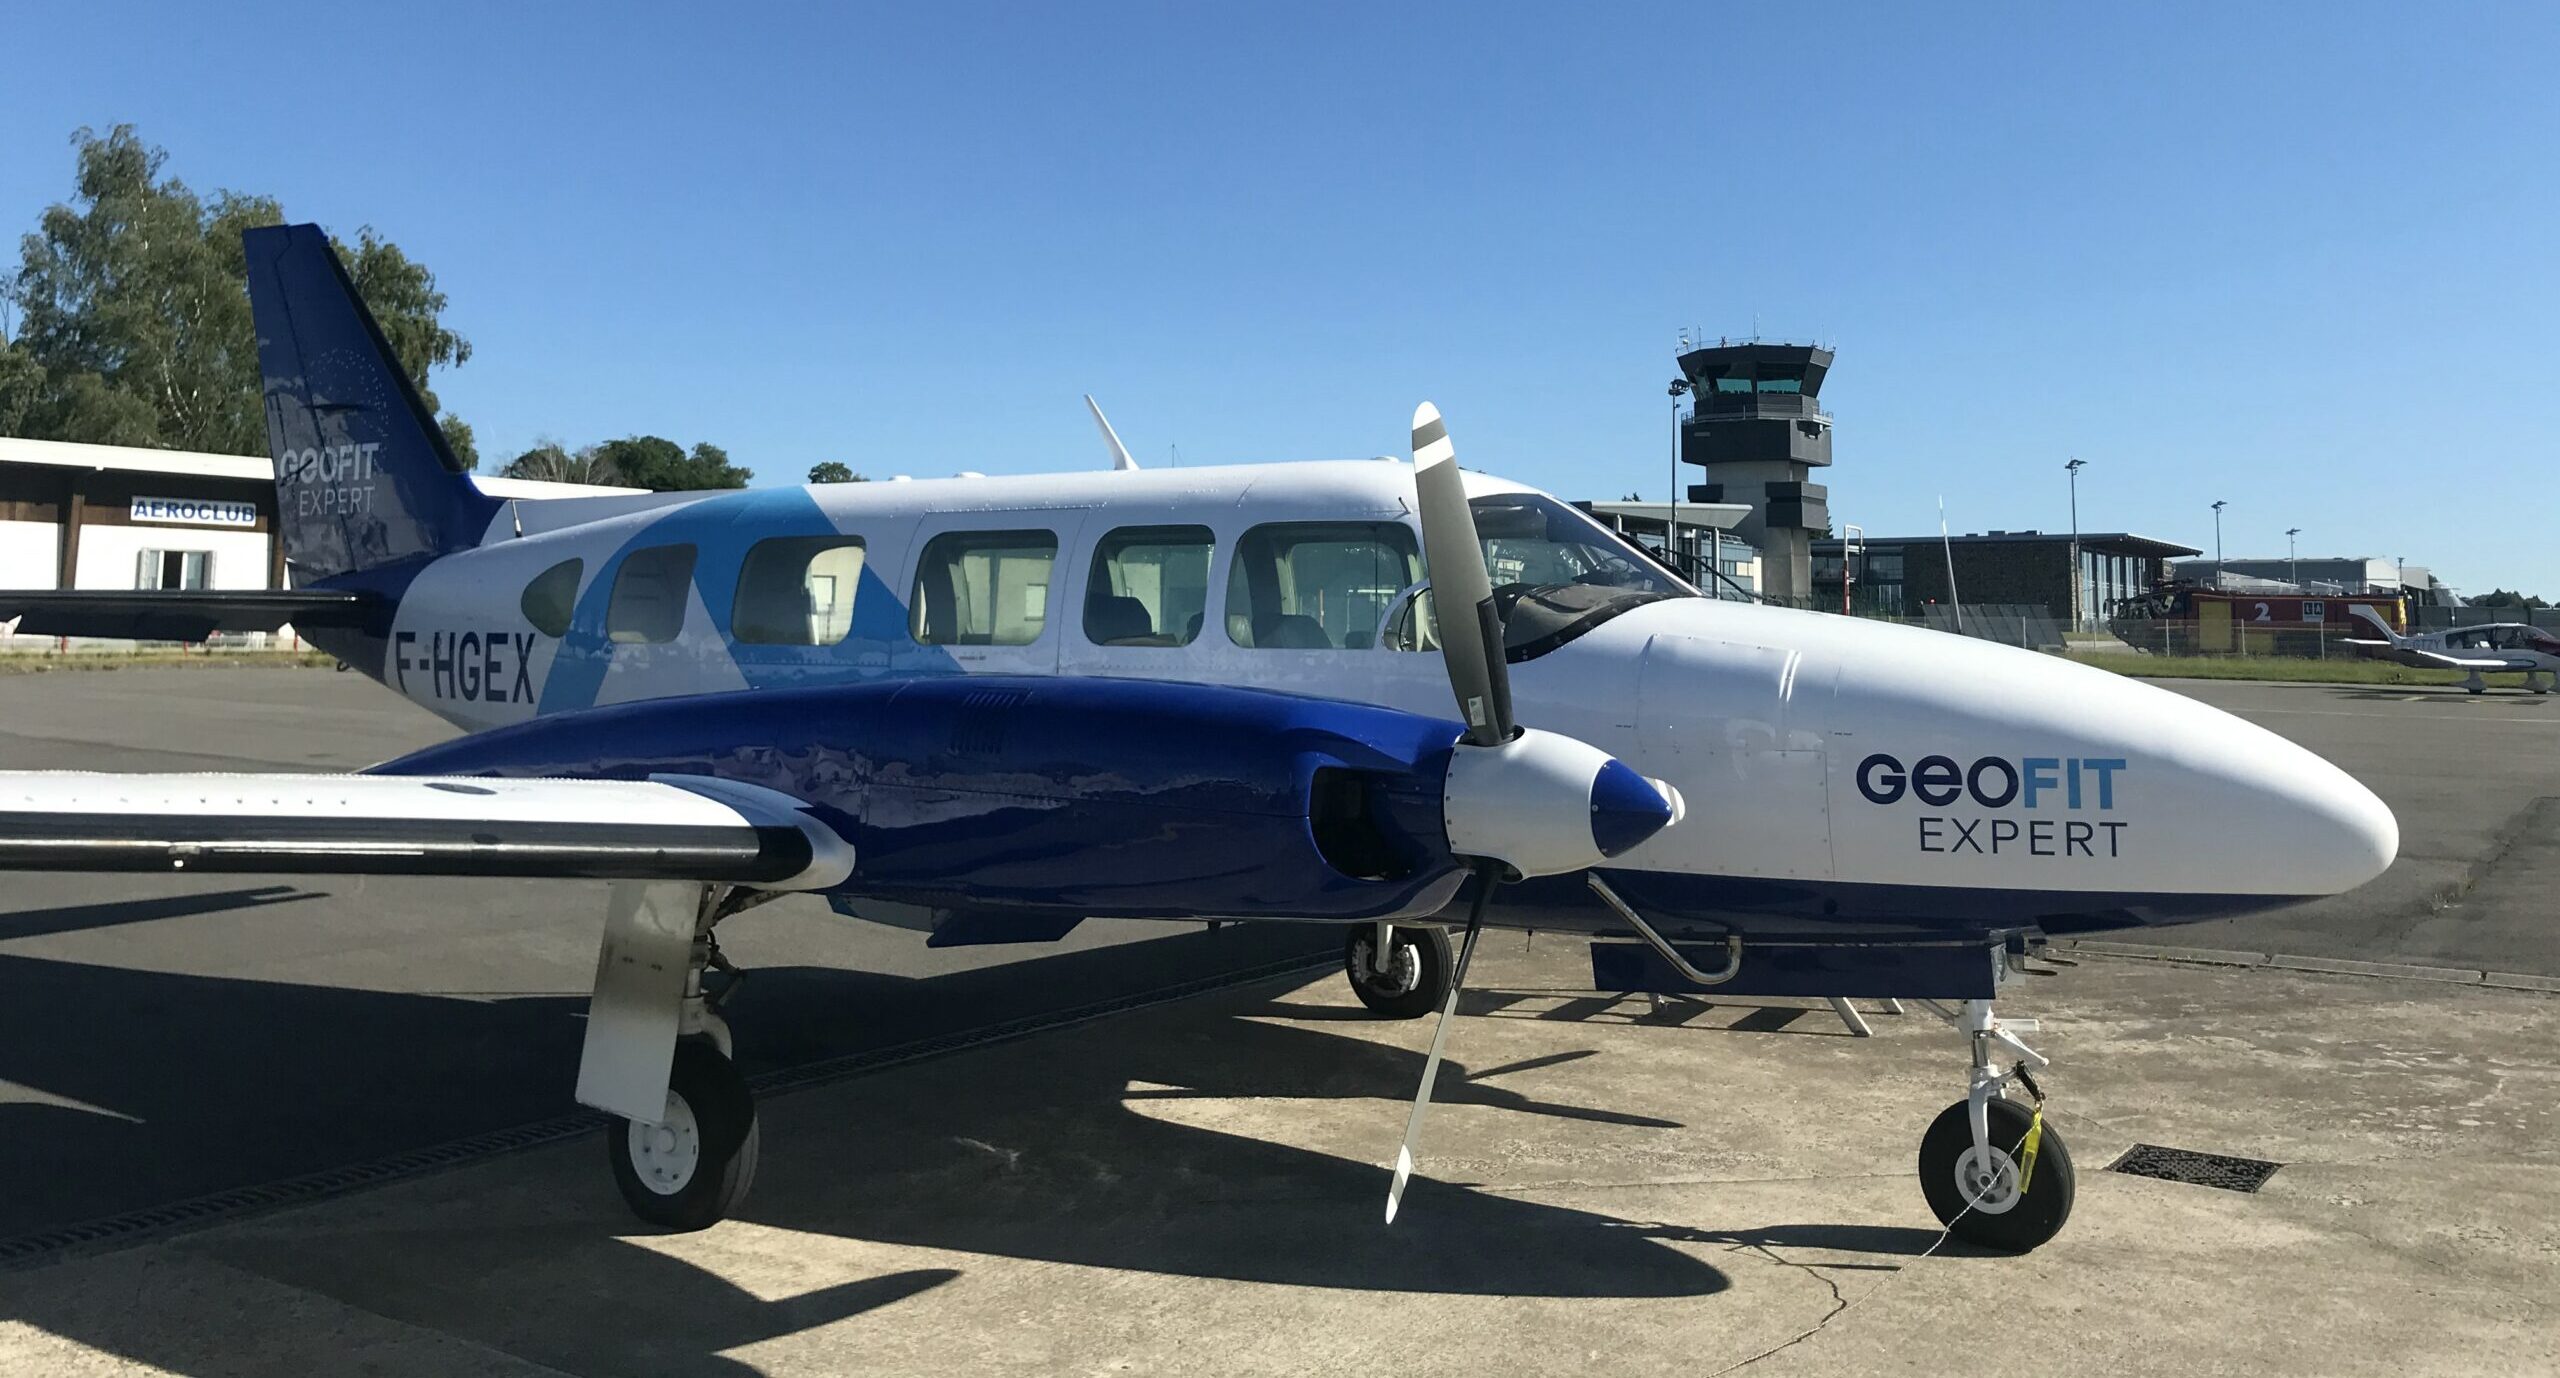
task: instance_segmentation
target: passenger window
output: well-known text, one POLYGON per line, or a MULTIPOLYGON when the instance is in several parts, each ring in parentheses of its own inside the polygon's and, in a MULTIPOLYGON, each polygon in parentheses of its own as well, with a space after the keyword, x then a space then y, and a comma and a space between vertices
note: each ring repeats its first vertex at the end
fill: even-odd
POLYGON ((1051 576, 1058 544, 1055 533, 1039 530, 945 533, 929 543, 920 559, 911 600, 911 629, 920 644, 979 645, 1026 645, 1038 639, 1045 624, 1051 576))
POLYGON ((688 606, 696 549, 691 543, 643 548, 623 557, 607 612, 607 633, 612 643, 651 644, 673 641, 682 630, 688 606))
POLYGON ((829 647, 843 642, 850 632, 856 593, 865 557, 864 542, 855 536, 777 537, 758 542, 745 556, 731 613, 731 634, 741 643, 829 647))
POLYGON ((520 605, 524 617, 543 635, 555 638, 564 637, 571 622, 576 597, 583 570, 583 559, 572 558, 554 565, 533 579, 526 587, 520 605))
POLYGON ((1420 556, 1412 532, 1400 523, 1282 523, 1255 527, 1238 540, 1230 576, 1225 614, 1230 638, 1241 647, 1303 649, 1368 648, 1380 618, 1396 593, 1420 578, 1420 556))
POLYGON ((1106 535, 1096 547, 1083 614, 1086 638, 1099 646, 1187 646, 1198 635, 1204 618, 1213 533, 1202 526, 1120 528, 1106 535))

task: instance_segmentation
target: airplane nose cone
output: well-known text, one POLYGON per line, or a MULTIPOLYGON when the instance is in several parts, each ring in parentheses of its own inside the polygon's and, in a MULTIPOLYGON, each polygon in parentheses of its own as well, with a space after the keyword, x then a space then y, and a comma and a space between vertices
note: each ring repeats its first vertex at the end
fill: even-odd
POLYGON ((1646 841, 1675 820, 1675 802, 1625 763, 1611 758, 1594 774, 1590 795, 1590 823, 1593 842, 1603 856, 1615 857, 1646 841))
POLYGON ((2319 756, 2304 750, 2303 756, 2318 767, 2301 772, 2307 777, 2292 802, 2298 810, 2300 831, 2307 844, 2300 871, 2306 894, 2334 894, 2353 889, 2380 876, 2395 861, 2400 839, 2396 817, 2388 806, 2364 784, 2319 756))

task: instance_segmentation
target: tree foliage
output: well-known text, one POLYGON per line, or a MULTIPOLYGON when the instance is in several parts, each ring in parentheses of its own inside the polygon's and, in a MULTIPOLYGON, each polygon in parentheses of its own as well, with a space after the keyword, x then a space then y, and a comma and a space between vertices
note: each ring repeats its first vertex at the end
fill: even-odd
POLYGON ((655 435, 638 435, 605 442, 598 448, 601 459, 620 475, 623 483, 656 491, 682 491, 745 487, 751 472, 730 462, 724 449, 707 443, 697 443, 689 453, 675 442, 655 435))
MULTIPOLYGON (((15 337, 0 343, 0 431, 42 438, 241 454, 266 451, 264 412, 240 231, 285 219, 275 199, 221 190, 205 199, 163 171, 167 155, 121 124, 102 136, 84 128, 73 137, 77 168, 74 196, 44 211, 36 231, 22 237, 20 266, 1 291, 19 310, 15 337)), ((470 344, 441 323, 446 301, 430 271, 366 226, 354 246, 336 245, 353 281, 431 411, 438 405, 426 381, 431 370, 466 362, 470 344)), ((439 421, 459 459, 476 462, 469 428, 447 413, 439 421)))
POLYGON ((502 476, 544 481, 640 487, 662 492, 745 487, 750 472, 729 462, 725 449, 706 443, 696 444, 689 453, 675 442, 656 436, 638 435, 571 450, 555 439, 544 439, 505 465, 502 476))
POLYGON ((2538 596, 2524 594, 2520 591, 2495 588, 2490 592, 2471 601, 2475 607, 2509 607, 2527 610, 2548 608, 2552 605, 2538 596))
POLYGON ((840 461, 828 460, 814 465, 808 470, 807 481, 813 484, 868 482, 867 476, 852 470, 849 466, 840 461))

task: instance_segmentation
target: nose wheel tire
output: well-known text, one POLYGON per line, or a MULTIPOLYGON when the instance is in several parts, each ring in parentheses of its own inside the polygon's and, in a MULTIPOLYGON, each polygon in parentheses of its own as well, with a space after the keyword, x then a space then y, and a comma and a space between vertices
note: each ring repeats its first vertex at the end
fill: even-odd
POLYGON ((1956 1237, 1981 1247, 2008 1253, 2027 1253, 2051 1239, 2063 1228, 2072 1210, 2076 1184, 2069 1151, 2050 1120, 2037 1125, 2032 1108, 2004 1099, 1994 1099, 1988 1104, 1989 1154, 1975 1148, 1965 1100, 1956 1102, 1937 1117, 1924 1136, 1918 1153, 1922 1189, 1934 1214, 1956 1237), (2032 1155, 2027 1154, 2031 1126, 2035 1129, 2032 1155))
POLYGON ((732 1062, 707 1040, 685 1039, 676 1047, 664 1117, 654 1124, 617 1119, 605 1137, 614 1180, 629 1208, 646 1222, 671 1230, 701 1230, 727 1216, 744 1198, 755 1174, 760 1135, 752 1095, 732 1062))
POLYGON ((1346 945, 1345 972, 1353 991, 1366 1007, 1384 1018, 1415 1019, 1440 1008, 1448 993, 1454 964, 1453 946, 1446 931, 1437 927, 1394 927, 1384 970, 1376 958, 1376 924, 1362 924, 1352 928, 1346 945))

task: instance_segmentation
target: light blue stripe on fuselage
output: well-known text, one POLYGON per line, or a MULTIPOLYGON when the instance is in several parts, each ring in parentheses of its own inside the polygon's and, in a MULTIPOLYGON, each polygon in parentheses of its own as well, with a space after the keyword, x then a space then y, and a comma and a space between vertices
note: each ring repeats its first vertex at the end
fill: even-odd
POLYGON ((612 594, 624 561, 637 549, 690 543, 696 552, 691 582, 719 640, 718 648, 696 645, 687 654, 726 657, 749 689, 885 675, 917 676, 959 673, 960 667, 944 647, 917 645, 910 633, 908 608, 878 576, 867 553, 856 591, 849 635, 832 646, 741 644, 734 639, 731 616, 746 555, 757 542, 780 537, 836 536, 842 533, 804 488, 741 490, 677 507, 638 528, 589 580, 541 692, 537 713, 546 714, 593 707, 618 650, 646 652, 646 648, 618 646, 607 634, 606 622, 612 594))

